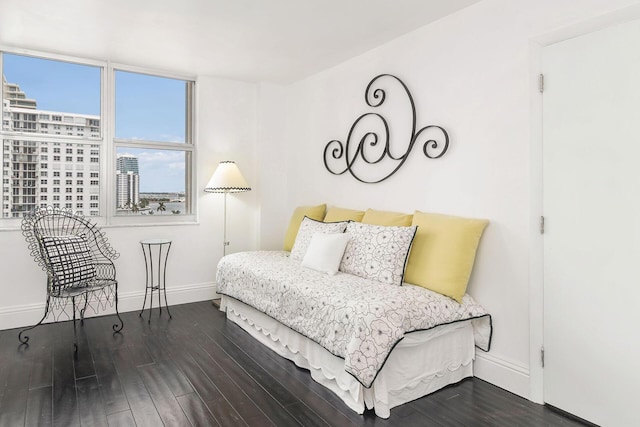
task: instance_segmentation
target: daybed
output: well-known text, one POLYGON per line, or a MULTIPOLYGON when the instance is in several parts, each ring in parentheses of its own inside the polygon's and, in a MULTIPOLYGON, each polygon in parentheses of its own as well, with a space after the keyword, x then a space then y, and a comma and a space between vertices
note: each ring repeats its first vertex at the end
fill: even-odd
POLYGON ((304 368, 309 369, 314 380, 336 393, 350 408, 359 413, 372 408, 379 417, 389 418, 390 409, 473 375, 472 363, 476 347, 489 351, 492 325, 490 315, 468 295, 455 299, 422 287, 403 282, 404 268, 416 228, 404 226, 386 227, 349 222, 319 223, 307 218, 296 224, 298 231, 291 251, 262 251, 237 253, 224 257, 218 265, 217 278, 218 291, 222 296, 221 309, 226 311, 228 319, 236 323, 265 345, 304 368), (316 265, 309 269, 309 255, 318 249, 317 241, 336 238, 343 241, 342 251, 338 251, 340 271, 336 273, 316 265), (384 262, 392 262, 389 247, 403 265, 397 270, 384 262), (374 252, 382 257, 372 260, 374 252), (362 269, 353 266, 364 264, 362 269))

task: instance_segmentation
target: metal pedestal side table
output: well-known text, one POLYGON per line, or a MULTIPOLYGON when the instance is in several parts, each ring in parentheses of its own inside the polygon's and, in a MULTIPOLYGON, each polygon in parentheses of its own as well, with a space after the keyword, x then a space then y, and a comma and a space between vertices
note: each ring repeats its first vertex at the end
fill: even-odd
POLYGON ((165 306, 170 318, 172 317, 168 307, 166 293, 166 270, 168 255, 171 245, 171 240, 165 239, 147 239, 140 241, 145 259, 146 283, 144 303, 139 315, 141 317, 146 305, 147 297, 150 291, 149 323, 151 320, 151 314, 153 306, 153 297, 154 291, 157 291, 158 297, 159 314, 162 315, 161 292, 164 294, 165 306))

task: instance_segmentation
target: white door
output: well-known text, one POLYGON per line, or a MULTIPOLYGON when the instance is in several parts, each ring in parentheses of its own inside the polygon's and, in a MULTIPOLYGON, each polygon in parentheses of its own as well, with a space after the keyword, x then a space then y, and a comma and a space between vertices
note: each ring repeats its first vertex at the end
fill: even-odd
POLYGON ((544 239, 544 398, 545 402, 597 424, 605 426, 640 426, 640 21, 634 21, 585 35, 543 48, 543 70, 545 77, 543 100, 544 213, 546 221, 544 239))

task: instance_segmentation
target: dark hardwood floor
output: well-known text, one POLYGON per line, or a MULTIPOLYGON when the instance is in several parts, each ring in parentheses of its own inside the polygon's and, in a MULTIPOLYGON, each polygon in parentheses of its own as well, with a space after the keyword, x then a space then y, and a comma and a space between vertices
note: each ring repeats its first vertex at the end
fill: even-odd
POLYGON ((378 418, 370 411, 361 416, 350 410, 333 394, 313 381, 308 373, 259 344, 240 328, 229 322, 209 301, 170 307, 174 318, 168 321, 165 310, 160 318, 155 310, 150 324, 135 312, 123 313, 125 325, 122 335, 111 333, 112 316, 87 319, 79 332, 79 350, 74 355, 72 323, 68 322, 44 325, 30 332, 30 346, 20 346, 17 337, 18 329, 0 331, 0 426, 162 426, 217 426, 317 425, 346 426, 573 426, 580 424, 545 407, 534 404, 478 379, 468 379, 423 398, 393 409, 388 420, 378 418))

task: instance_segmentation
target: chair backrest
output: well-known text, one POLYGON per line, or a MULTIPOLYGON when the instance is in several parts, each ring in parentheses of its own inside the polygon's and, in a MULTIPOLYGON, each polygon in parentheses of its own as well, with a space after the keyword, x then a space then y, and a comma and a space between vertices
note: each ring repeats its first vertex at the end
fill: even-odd
POLYGON ((86 281, 96 276, 96 265, 113 265, 111 260, 116 259, 119 255, 111 246, 103 232, 92 222, 83 216, 68 209, 50 207, 38 208, 24 216, 22 223, 22 232, 26 239, 33 258, 48 275, 50 288, 65 288, 71 286, 86 286, 86 281))

